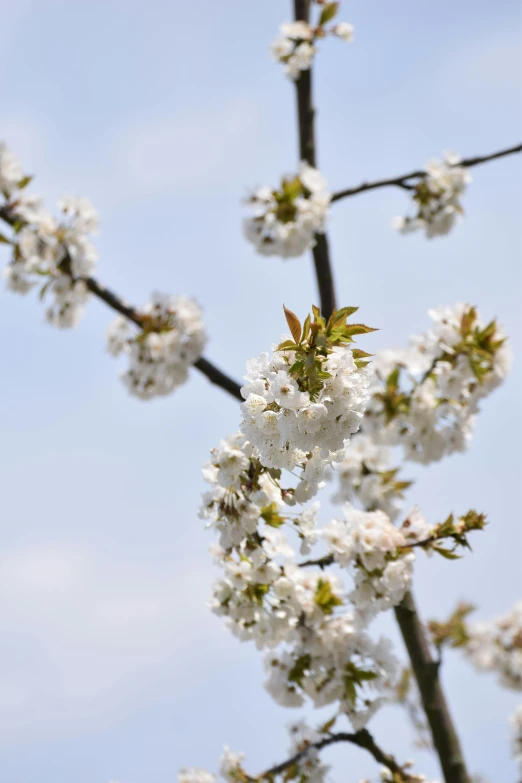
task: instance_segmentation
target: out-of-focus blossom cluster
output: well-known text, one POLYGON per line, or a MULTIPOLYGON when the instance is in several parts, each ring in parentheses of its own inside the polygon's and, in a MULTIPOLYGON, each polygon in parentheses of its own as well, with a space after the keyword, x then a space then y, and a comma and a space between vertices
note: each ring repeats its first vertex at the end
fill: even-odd
POLYGON ((24 176, 20 163, 4 143, 0 143, 0 188, 5 202, 0 206, 0 216, 11 228, 11 237, 1 234, 1 241, 12 246, 11 259, 4 272, 8 289, 23 295, 38 287, 40 296, 47 299, 46 318, 53 325, 64 328, 76 326, 82 316, 84 305, 89 296, 88 279, 94 272, 97 256, 96 250, 88 237, 98 229, 98 216, 92 204, 86 199, 66 196, 58 201, 60 216, 57 220, 47 211, 41 198, 27 193, 27 189, 32 177, 24 176))
POLYGON ((138 332, 126 317, 118 316, 108 329, 108 350, 114 357, 124 352, 128 357, 128 367, 121 376, 130 393, 142 399, 149 399, 156 396, 167 395, 186 381, 190 367, 201 355, 206 342, 206 336, 200 307, 194 300, 181 296, 170 296, 154 292, 151 301, 140 310, 139 317, 143 328, 138 332))
POLYGON ((327 215, 331 197, 325 180, 318 170, 301 161, 298 174, 292 177, 284 178, 279 189, 264 187, 254 190, 245 202, 250 212, 243 222, 243 229, 246 237, 255 247, 258 252, 264 255, 287 258, 299 256, 316 244, 316 235, 324 232, 327 215))
POLYGON ((337 482, 337 490, 332 499, 334 503, 358 503, 365 511, 382 510, 393 522, 401 510, 404 491, 410 486, 412 482, 399 479, 398 475, 400 468, 396 467, 392 449, 377 443, 362 432, 358 432, 352 438, 346 450, 346 457, 337 467, 335 474, 337 482))
POLYGON ((495 320, 486 323, 474 307, 467 304, 459 304, 428 311, 434 325, 424 334, 410 338, 410 346, 404 350, 379 351, 372 363, 374 368, 373 383, 363 425, 364 432, 377 444, 402 447, 406 459, 427 464, 454 452, 464 451, 470 442, 480 401, 501 384, 510 370, 511 350, 502 329, 495 320))
POLYGON ((488 622, 468 622, 467 617, 474 609, 472 604, 460 603, 446 622, 430 621, 429 628, 434 644, 441 648, 445 645, 456 648, 461 648, 468 659, 478 670, 496 673, 502 687, 518 691, 522 691, 522 600, 514 605, 511 611, 488 622))
POLYGON ((447 235, 463 214, 461 198, 471 180, 471 176, 466 168, 460 165, 460 157, 452 152, 446 152, 442 161, 432 161, 425 166, 426 176, 414 186, 413 195, 413 200, 417 210, 415 216, 394 218, 394 227, 402 233, 411 233, 418 230, 424 230, 428 238, 447 235))
POLYGON ((489 622, 470 623, 467 627, 467 640, 465 646, 465 652, 470 661, 480 670, 494 672, 498 675, 500 684, 504 687, 518 691, 522 690, 522 601, 518 601, 510 612, 489 622))
POLYGON ((280 27, 280 33, 271 45, 270 50, 274 59, 284 65, 286 75, 293 80, 297 80, 302 72, 311 68, 316 50, 316 41, 329 35, 333 35, 346 42, 353 41, 354 30, 353 25, 345 22, 339 22, 329 25, 336 15, 339 6, 338 2, 320 3, 321 9, 315 26, 301 20, 283 23, 280 27))

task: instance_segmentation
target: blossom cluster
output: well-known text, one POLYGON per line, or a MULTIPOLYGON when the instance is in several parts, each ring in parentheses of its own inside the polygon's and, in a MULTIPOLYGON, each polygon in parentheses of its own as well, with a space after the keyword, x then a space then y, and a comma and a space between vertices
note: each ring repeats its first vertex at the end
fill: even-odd
POLYGON ((213 558, 223 573, 214 586, 211 606, 239 639, 254 641, 258 649, 265 649, 266 687, 276 701, 285 706, 300 706, 308 697, 317 707, 335 703, 357 730, 363 726, 392 689, 397 667, 387 640, 374 641, 367 633, 368 624, 376 614, 400 603, 411 581, 414 546, 452 557, 456 547, 467 545, 466 533, 484 526, 484 518, 472 512, 455 521, 452 515, 443 523, 430 527, 417 509, 412 511, 399 529, 382 510, 360 511, 346 504, 343 518, 334 520, 323 528, 317 528, 318 503, 295 509, 317 492, 329 464, 345 455, 347 434, 343 428, 343 417, 359 421, 362 409, 353 418, 354 396, 359 401, 367 387, 366 353, 348 348, 353 335, 370 331, 369 327, 346 322, 356 308, 343 308, 325 322, 316 307, 302 325, 292 312, 284 309, 292 337, 276 347, 273 354, 250 363, 244 395, 242 431, 218 444, 202 474, 210 488, 204 495, 200 514, 218 534, 220 542, 212 547, 213 558), (309 554, 316 543, 321 543, 326 556, 299 564, 286 531, 293 531, 299 541, 301 554, 309 554), (353 581, 352 590, 327 566, 338 564, 353 581), (293 473, 292 486, 283 486, 283 468, 293 473), (439 545, 443 538, 454 542, 448 551, 439 545), (260 429, 265 416, 273 429, 260 429), (329 407, 333 408, 332 423, 328 425, 329 407), (277 430, 280 416, 286 429, 277 430))
POLYGON ((322 531, 322 536, 326 543, 329 554, 340 566, 350 570, 355 586, 349 597, 358 610, 366 619, 399 603, 411 584, 414 555, 408 546, 414 539, 419 541, 430 536, 429 527, 418 511, 411 512, 410 516, 417 523, 409 528, 409 541, 402 531, 395 527, 387 515, 379 510, 368 512, 361 511, 346 504, 344 508, 344 519, 333 519, 322 531))
POLYGON ((328 561, 336 562, 351 573, 355 586, 349 597, 359 615, 367 621, 379 612, 384 611, 400 603, 411 583, 414 557, 412 549, 419 546, 428 554, 435 552, 449 559, 458 558, 457 550, 468 546, 467 533, 485 528, 485 516, 472 510, 457 519, 451 513, 443 523, 430 525, 417 507, 413 508, 398 529, 386 514, 379 510, 365 512, 344 504, 344 519, 334 519, 319 533, 326 542, 329 554, 328 561), (449 542, 449 548, 441 543, 449 542))
POLYGON ((339 3, 335 2, 330 2, 322 5, 322 9, 315 26, 311 26, 308 22, 301 20, 285 23, 280 26, 280 34, 271 45, 270 50, 272 55, 275 60, 284 64, 286 75, 293 80, 297 80, 302 72, 311 68, 316 50, 315 41, 331 34, 346 42, 352 42, 354 31, 353 25, 343 22, 339 22, 329 27, 325 26, 336 16, 339 3))
POLYGON ((364 432, 377 444, 402 447, 406 459, 428 464, 456 451, 464 451, 470 442, 480 401, 501 384, 509 371, 511 351, 502 328, 494 320, 486 324, 475 308, 467 304, 452 305, 428 311, 434 325, 423 334, 412 337, 408 349, 383 351, 377 354, 373 362, 374 371, 370 401, 367 407, 363 425, 364 432))
POLYGON ((200 306, 193 300, 182 296, 170 296, 154 292, 151 301, 140 310, 139 317, 142 327, 138 332, 126 317, 118 316, 108 329, 108 350, 114 357, 122 353, 128 355, 129 365, 121 376, 130 393, 142 399, 168 394, 185 382, 191 365, 200 357, 206 342, 206 338, 200 306))
POLYGON ((279 704, 298 707, 307 696, 317 705, 337 702, 359 728, 380 703, 380 699, 371 699, 371 693, 361 693, 365 683, 378 693, 388 687, 395 673, 395 662, 385 642, 374 643, 364 630, 363 616, 349 606, 343 584, 330 570, 308 570, 296 564, 294 550, 283 530, 292 528, 301 542, 301 551, 307 554, 318 538, 315 520, 318 509, 315 504, 296 515, 286 501, 293 502, 292 493, 280 487, 280 472, 263 466, 253 455, 252 446, 238 434, 211 450, 211 463, 204 468, 204 476, 211 488, 204 496, 201 514, 219 534, 219 544, 212 548, 214 558, 223 571, 223 577, 215 582, 211 607, 216 614, 226 617, 231 631, 242 640, 253 640, 258 648, 271 650, 266 657, 267 689, 279 704))
POLYGON ((466 168, 460 165, 461 160, 459 156, 452 152, 445 152, 442 161, 430 161, 425 168, 426 175, 414 188, 413 200, 418 212, 412 217, 398 217, 393 220, 394 227, 402 233, 411 233, 418 230, 424 230, 428 238, 447 235, 461 216, 463 211, 460 200, 471 180, 471 176, 466 168))
POLYGON ((357 501, 365 511, 381 510, 393 521, 401 510, 404 491, 411 485, 411 481, 399 480, 398 475, 400 468, 396 467, 391 448, 377 443, 362 432, 358 432, 352 438, 346 450, 345 458, 337 467, 335 473, 337 481, 337 490, 331 501, 335 503, 353 503, 357 501))
POLYGON ((29 194, 25 191, 32 178, 24 176, 20 163, 3 142, 0 146, 0 185, 5 201, 1 208, 2 217, 12 228, 12 238, 2 237, 2 241, 12 247, 11 260, 5 271, 6 282, 9 290, 24 295, 35 287, 39 287, 41 298, 47 297, 51 302, 46 309, 46 319, 53 325, 64 328, 76 326, 82 316, 84 306, 89 296, 88 278, 93 274, 97 258, 96 250, 88 237, 98 229, 98 216, 92 204, 86 198, 63 197, 57 202, 62 216, 57 220, 49 213, 39 197, 29 194))
POLYGON ((346 506, 343 520, 335 520, 322 529, 317 527, 318 504, 313 504, 296 514, 294 492, 281 486, 282 471, 264 466, 245 437, 239 432, 211 451, 211 460, 202 473, 210 488, 204 495, 200 514, 218 534, 220 542, 212 547, 213 558, 224 574, 214 584, 211 608, 219 616, 225 617, 228 627, 240 640, 253 640, 258 648, 268 650, 265 660, 267 690, 281 706, 298 707, 309 697, 316 707, 333 704, 350 719, 356 731, 364 725, 391 690, 398 669, 387 640, 373 641, 367 633, 368 622, 378 613, 398 604, 410 584, 414 546, 440 551, 439 538, 453 538, 456 544, 465 545, 465 532, 481 526, 469 515, 455 523, 452 517, 441 525, 430 527, 415 509, 398 530, 382 511, 364 512, 346 506), (294 531, 300 543, 301 553, 308 554, 318 541, 326 545, 327 555, 320 560, 298 564, 285 530, 294 531), (350 574, 355 587, 349 592, 337 575, 324 566, 335 562, 350 574))
POLYGON ((497 618, 490 622, 484 622, 469 624, 466 628, 467 638, 464 647, 465 653, 471 662, 481 671, 490 671, 498 674, 500 684, 504 687, 518 691, 522 690, 522 601, 518 601, 510 612, 497 618))
POLYGON ((245 202, 251 213, 243 222, 243 229, 246 237, 255 247, 258 252, 264 255, 287 258, 299 256, 316 244, 316 234, 323 233, 331 197, 325 180, 318 170, 304 162, 300 163, 298 174, 283 179, 280 188, 261 187, 253 191, 245 202))
POLYGON ((265 353, 247 363, 246 383, 240 391, 245 400, 241 407, 243 415, 241 429, 254 448, 256 455, 266 467, 291 470, 299 466, 304 467, 303 484, 297 492, 309 490, 309 496, 315 492, 323 478, 325 465, 341 461, 345 456, 350 436, 359 428, 368 398, 370 375, 363 357, 368 355, 348 347, 354 335, 373 330, 361 324, 346 324, 346 318, 358 308, 344 308, 334 313, 327 324, 315 307, 313 323, 308 316, 303 327, 293 313, 285 311, 295 340, 285 339, 270 354, 265 353))

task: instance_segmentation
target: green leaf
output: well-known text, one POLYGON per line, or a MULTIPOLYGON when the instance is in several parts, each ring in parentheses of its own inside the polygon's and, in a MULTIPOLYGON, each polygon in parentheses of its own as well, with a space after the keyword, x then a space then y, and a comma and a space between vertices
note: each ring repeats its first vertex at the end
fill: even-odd
POLYGON ((278 512, 276 503, 273 503, 268 506, 263 507, 261 511, 261 516, 268 525, 272 527, 277 528, 281 527, 284 523, 285 519, 278 512))
POLYGON ((330 582, 326 580, 318 579, 316 591, 314 598, 315 603, 320 607, 324 614, 328 615, 332 614, 335 606, 342 605, 342 601, 340 598, 333 594, 330 582))
POLYGON ((301 686, 303 677, 310 667, 311 663, 311 654, 305 654, 298 657, 294 665, 288 674, 288 682, 294 682, 300 686, 301 686))
POLYGON ((311 321, 310 314, 308 314, 304 322, 303 326, 302 335, 302 339, 306 339, 308 335, 309 330, 311 321))
POLYGON ((344 331, 344 335, 349 336, 370 333, 378 330, 377 328, 373 328, 362 324, 350 324, 345 327, 344 331))
POLYGON ((349 678, 345 678, 345 698, 353 704, 355 703, 356 699, 356 688, 353 680, 349 678))
POLYGON ((326 5, 323 9, 320 16, 319 22, 319 26, 322 26, 333 19, 337 13, 339 6, 339 2, 331 2, 326 5))
POLYGON ((24 176, 17 184, 18 189, 22 190, 23 189, 29 185, 32 181, 34 177, 32 176, 24 176))
POLYGON ((362 670, 358 670, 354 677, 359 683, 366 681, 370 681, 374 680, 378 677, 377 673, 372 671, 362 670))
POLYGON ((353 349, 352 353, 355 360, 360 359, 371 357, 373 356, 373 354, 368 353, 360 349, 353 349))
POLYGON ((289 374, 301 374, 304 369, 305 365, 305 363, 304 359, 303 359, 296 361, 288 370, 289 374))
POLYGON ((292 202, 301 194, 302 189, 302 185, 301 181, 299 177, 295 177, 294 179, 290 180, 283 180, 282 186, 285 198, 292 202))
POLYGON ((283 305, 283 307, 286 319, 292 335, 297 345, 301 339, 302 329, 301 324, 297 316, 283 305))
POLYGON ((324 734, 329 733, 335 724, 337 717, 336 715, 328 721, 319 728, 319 732, 324 734))
POLYGON ((339 310, 333 312, 328 322, 328 330, 335 325, 340 321, 345 322, 348 317, 358 311, 359 307, 344 307, 339 310))
POLYGON ((7 237, 0 233, 0 243, 11 244, 11 242, 7 237))
POLYGON ((445 558, 445 559, 452 560, 460 559, 460 556, 453 552, 442 547, 432 546, 433 550, 435 551, 445 558))
POLYGON ((48 289, 53 282, 53 278, 51 278, 44 284, 40 290, 39 294, 39 298, 42 302, 48 289))

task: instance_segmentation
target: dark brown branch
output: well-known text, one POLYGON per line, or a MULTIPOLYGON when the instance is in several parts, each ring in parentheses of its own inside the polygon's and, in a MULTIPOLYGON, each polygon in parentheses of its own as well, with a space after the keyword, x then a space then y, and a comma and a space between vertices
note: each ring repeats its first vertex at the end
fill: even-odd
MULTIPOLYGON (((133 306, 100 283, 93 277, 83 278, 89 291, 114 310, 127 318, 141 329, 143 325, 143 320, 138 310, 133 306)), ((209 361, 202 356, 193 365, 211 381, 210 382, 222 388, 237 399, 242 401, 239 384, 216 367, 209 361)), ((16 218, 7 207, 0 207, 0 218, 12 227, 16 222, 16 218)), ((70 258, 68 265, 70 269, 70 258)), ((67 256, 65 260, 67 265, 67 256)))
MULTIPOLYGON (((358 186, 333 193, 332 202, 367 191, 390 186, 394 186, 409 190, 414 189, 415 185, 408 181, 414 179, 419 180, 426 177, 427 173, 422 170, 416 170, 407 174, 396 177, 378 180, 373 182, 365 182, 358 186)), ((509 155, 522 152, 522 143, 513 147, 502 150, 491 154, 463 159, 458 165, 468 168, 509 155)))
MULTIPOLYGON (((312 88, 312 68, 301 72, 296 82, 297 107, 298 117, 300 159, 307 162, 310 166, 317 167, 317 156, 315 140, 315 110, 313 105, 312 88)), ((328 319, 336 307, 335 290, 329 252, 327 235, 324 233, 316 235, 316 243, 312 251, 320 298, 321 310, 323 316, 328 319)), ((309 22, 311 0, 294 0, 294 19, 309 22)))
POLYGON ((378 763, 382 764, 398 776, 400 781, 407 783, 414 778, 401 766, 397 763, 393 756, 385 753, 376 743, 372 735, 365 729, 354 733, 338 733, 328 735, 325 739, 313 744, 281 763, 270 768, 252 780, 258 780, 262 778, 268 778, 280 774, 293 765, 304 759, 311 749, 320 750, 330 745, 342 742, 347 742, 358 746, 368 751, 378 763))
POLYGON ((432 735, 434 745, 440 761, 446 783, 470 783, 460 744, 439 679, 439 662, 432 658, 424 629, 417 613, 412 593, 407 593, 403 600, 395 609, 395 613, 410 659, 432 735))
POLYGON ((134 323, 141 329, 143 325, 142 318, 136 308, 131 305, 127 302, 119 297, 92 277, 85 278, 85 282, 88 289, 92 293, 114 310, 126 317, 134 323))
POLYGON ((299 564, 300 567, 306 567, 317 566, 322 569, 334 563, 334 559, 333 555, 327 555, 321 558, 308 560, 300 563, 299 564))
POLYGON ((235 381, 220 370, 208 360, 202 357, 193 364, 197 369, 207 377, 210 382, 220 387, 240 401, 243 402, 244 400, 240 392, 240 384, 235 381))

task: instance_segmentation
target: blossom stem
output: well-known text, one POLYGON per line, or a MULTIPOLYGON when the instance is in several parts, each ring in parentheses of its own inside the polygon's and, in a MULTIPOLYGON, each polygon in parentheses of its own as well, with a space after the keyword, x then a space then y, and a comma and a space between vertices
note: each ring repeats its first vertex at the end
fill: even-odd
MULTIPOLYGON (((315 139, 315 112, 312 94, 312 68, 301 72, 295 83, 296 87, 299 137, 299 148, 300 158, 315 168, 317 164, 317 157, 315 139)), ((327 320, 336 308, 335 288, 330 260, 328 241, 326 233, 316 234, 316 243, 312 251, 320 297, 321 313, 327 320)), ((294 0, 294 16, 296 21, 304 21, 309 23, 311 0, 294 0)))
POLYGON ((303 759, 311 749, 320 750, 330 745, 342 742, 347 742, 358 746, 368 751, 375 759, 379 763, 385 766, 396 775, 401 783, 406 783, 414 779, 404 768, 397 763, 394 757, 384 752, 376 743, 373 737, 365 728, 355 733, 341 733, 330 734, 322 740, 309 746, 285 761, 268 769, 252 780, 267 778, 280 774, 303 759))
POLYGON ((413 596, 410 591, 395 609, 395 613, 410 659, 432 735, 434 746, 437 752, 444 775, 445 783, 470 783, 470 778, 468 774, 459 741, 439 678, 439 663, 432 657, 424 629, 416 609, 413 596))
MULTIPOLYGON (((396 177, 389 178, 363 183, 357 186, 336 192, 332 195, 332 203, 346 197, 353 196, 367 191, 390 186, 394 186, 409 190, 414 189, 415 185, 409 181, 413 179, 417 180, 424 179, 427 175, 426 171, 422 170, 416 170, 407 174, 396 177)), ((462 167, 469 168, 486 162, 517 153, 522 152, 522 144, 517 145, 494 153, 473 157, 461 160, 458 165, 462 167)))

